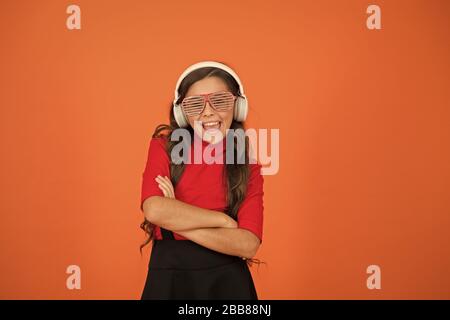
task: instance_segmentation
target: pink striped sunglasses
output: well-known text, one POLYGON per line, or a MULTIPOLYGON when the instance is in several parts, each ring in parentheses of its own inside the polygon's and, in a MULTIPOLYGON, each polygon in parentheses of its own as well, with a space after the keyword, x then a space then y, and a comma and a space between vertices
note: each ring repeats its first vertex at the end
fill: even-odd
POLYGON ((206 106, 207 100, 213 108, 217 111, 226 111, 234 106, 234 102, 237 97, 228 91, 219 91, 214 93, 194 95, 184 98, 181 104, 182 108, 184 112, 187 116, 197 116, 201 114, 206 106))

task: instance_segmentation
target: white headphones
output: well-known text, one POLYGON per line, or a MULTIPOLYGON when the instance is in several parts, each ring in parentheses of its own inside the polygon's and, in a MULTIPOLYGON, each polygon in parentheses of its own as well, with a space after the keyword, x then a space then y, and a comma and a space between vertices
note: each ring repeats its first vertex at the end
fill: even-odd
POLYGON ((232 69, 225 65, 221 63, 213 61, 203 61, 194 64, 190 66, 182 73, 177 82, 175 90, 173 105, 173 111, 174 117, 177 123, 181 128, 190 126, 189 125, 188 121, 182 109, 181 105, 177 104, 176 103, 180 96, 178 92, 179 87, 183 79, 190 73, 195 70, 206 67, 215 67, 223 70, 229 73, 238 83, 241 96, 238 96, 235 102, 234 110, 234 114, 233 116, 235 120, 240 122, 245 121, 248 111, 248 101, 245 95, 243 87, 240 80, 238 76, 232 69))

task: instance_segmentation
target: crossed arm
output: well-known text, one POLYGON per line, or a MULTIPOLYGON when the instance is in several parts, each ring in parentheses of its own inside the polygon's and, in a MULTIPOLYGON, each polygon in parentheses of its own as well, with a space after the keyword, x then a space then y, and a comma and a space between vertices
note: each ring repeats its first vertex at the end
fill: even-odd
POLYGON ((143 208, 144 214, 147 220, 156 225, 175 232, 192 241, 212 250, 226 254, 238 256, 249 259, 255 255, 260 245, 260 241, 258 237, 250 231, 245 229, 239 228, 236 221, 225 213, 217 211, 206 209, 191 205, 175 199, 172 185, 169 179, 161 177, 156 179, 165 196, 152 196, 146 199, 143 204, 143 208))

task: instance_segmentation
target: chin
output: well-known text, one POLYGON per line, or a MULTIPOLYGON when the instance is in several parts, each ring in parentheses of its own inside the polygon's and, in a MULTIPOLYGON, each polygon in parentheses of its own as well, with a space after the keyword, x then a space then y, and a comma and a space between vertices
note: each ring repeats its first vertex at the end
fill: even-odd
POLYGON ((220 132, 220 134, 216 133, 217 134, 209 134, 205 132, 203 132, 203 140, 208 142, 211 143, 217 143, 223 140, 225 137, 224 133, 222 131, 218 131, 220 132))

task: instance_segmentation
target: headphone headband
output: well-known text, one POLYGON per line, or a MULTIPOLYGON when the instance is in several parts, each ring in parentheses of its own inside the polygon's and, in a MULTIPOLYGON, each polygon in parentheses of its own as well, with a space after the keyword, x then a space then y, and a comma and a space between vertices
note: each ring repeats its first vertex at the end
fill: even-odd
POLYGON ((240 93, 242 97, 246 98, 242 84, 237 74, 229 67, 222 63, 214 61, 203 61, 194 64, 188 67, 181 75, 178 80, 176 84, 174 95, 174 103, 175 105, 180 96, 178 90, 181 83, 186 76, 193 71, 201 68, 208 67, 215 67, 223 70, 229 73, 237 82, 239 86, 240 93))

